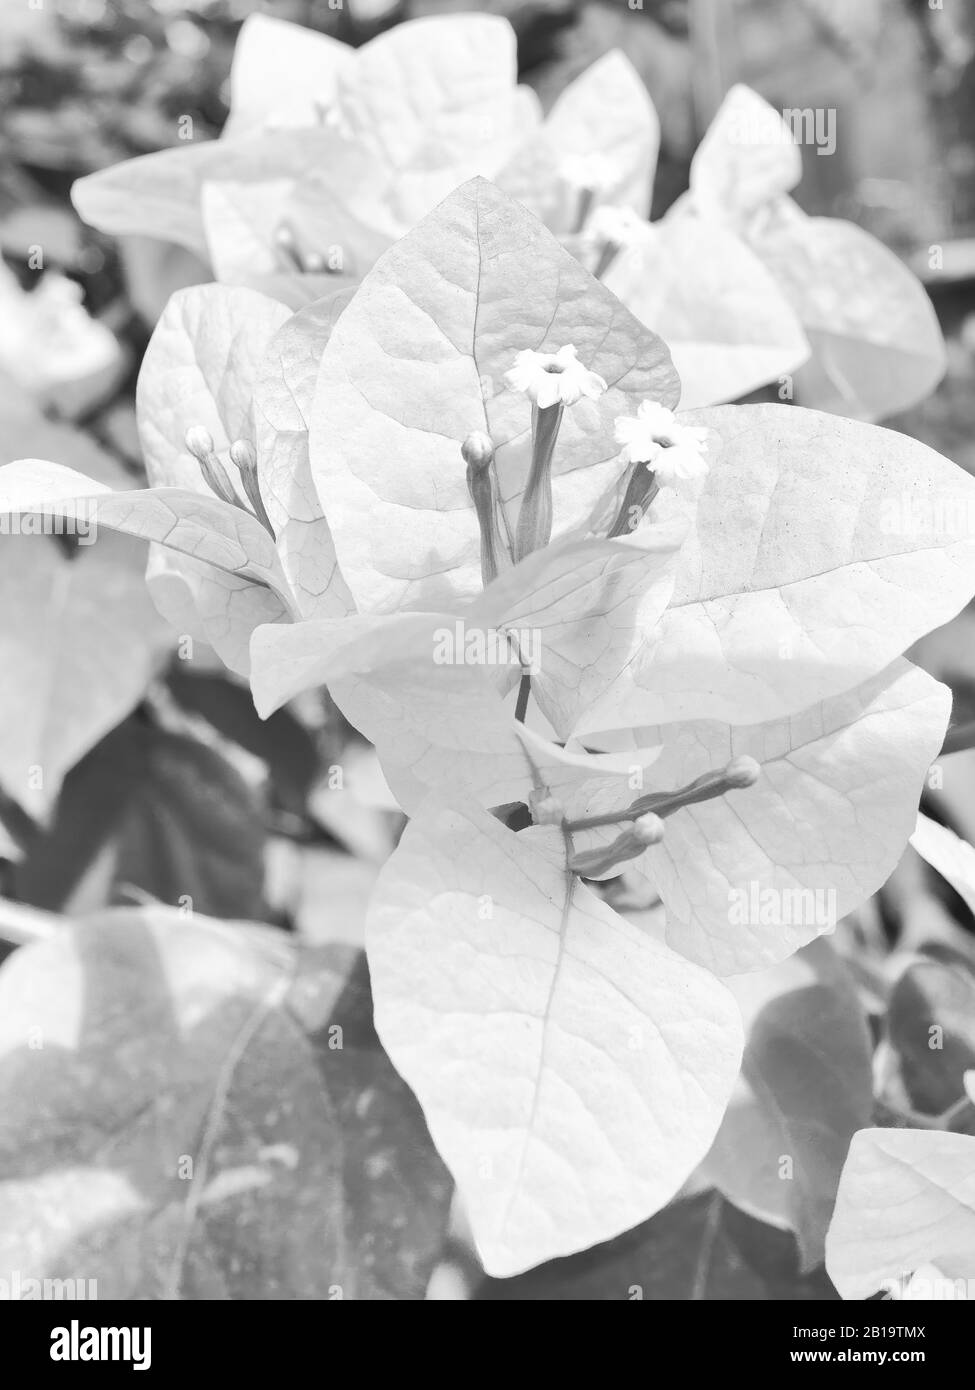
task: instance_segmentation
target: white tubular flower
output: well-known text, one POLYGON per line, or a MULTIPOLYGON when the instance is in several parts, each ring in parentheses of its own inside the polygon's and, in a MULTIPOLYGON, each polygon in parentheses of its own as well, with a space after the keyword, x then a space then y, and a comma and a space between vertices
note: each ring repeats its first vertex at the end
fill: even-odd
POLYGON ((538 408, 545 409, 559 404, 572 406, 583 397, 597 399, 607 388, 607 383, 601 376, 585 368, 578 360, 576 348, 572 345, 566 345, 553 354, 524 349, 516 355, 514 366, 505 373, 505 380, 508 386, 527 395, 538 408))
POLYGON ((707 475, 709 466, 706 460, 698 449, 683 445, 662 448, 654 464, 654 475, 659 487, 673 487, 678 489, 707 475))
POLYGON ((704 457, 707 450, 707 429, 680 425, 672 411, 656 402, 642 402, 635 417, 619 417, 615 422, 615 438, 623 447, 625 462, 650 464, 658 485, 677 487, 707 475, 708 464, 704 457))
POLYGON ((662 447, 676 447, 702 455, 707 449, 707 429, 681 425, 671 410, 656 402, 644 401, 638 408, 636 417, 618 417, 615 422, 615 438, 622 446, 629 462, 651 462, 656 459, 662 447))

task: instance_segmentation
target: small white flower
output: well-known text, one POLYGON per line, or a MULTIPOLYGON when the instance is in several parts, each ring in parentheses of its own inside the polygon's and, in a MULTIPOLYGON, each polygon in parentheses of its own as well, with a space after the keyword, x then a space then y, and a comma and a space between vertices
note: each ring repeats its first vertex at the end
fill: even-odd
POLYGON ((558 404, 573 405, 583 396, 596 400, 607 388, 607 383, 601 376, 585 368, 578 360, 576 348, 572 345, 566 345, 553 354, 524 349, 516 355, 514 366, 505 373, 505 380, 508 386, 527 395, 538 408, 547 408, 558 404))
POLYGON ((656 402, 644 401, 638 408, 636 417, 619 417, 615 422, 615 438, 622 445, 628 462, 651 462, 657 458, 662 446, 677 447, 702 455, 707 449, 707 429, 681 425, 671 410, 656 402))
POLYGON ((654 476, 659 486, 676 488, 680 491, 683 486, 707 475, 709 464, 698 449, 683 444, 661 448, 654 465, 654 476))
POLYGON ((672 411, 656 402, 642 402, 635 417, 619 417, 615 423, 615 438, 622 445, 625 462, 652 464, 657 483, 661 486, 678 487, 708 474, 708 464, 704 457, 707 450, 707 429, 680 425, 672 411))

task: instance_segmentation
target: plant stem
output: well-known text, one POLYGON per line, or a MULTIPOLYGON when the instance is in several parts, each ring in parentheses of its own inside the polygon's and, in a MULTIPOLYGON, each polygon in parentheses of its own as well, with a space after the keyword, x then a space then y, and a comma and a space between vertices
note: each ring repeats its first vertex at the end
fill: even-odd
POLYGON ((528 671, 523 670, 518 692, 515 713, 515 720, 524 724, 531 691, 531 679, 528 671))

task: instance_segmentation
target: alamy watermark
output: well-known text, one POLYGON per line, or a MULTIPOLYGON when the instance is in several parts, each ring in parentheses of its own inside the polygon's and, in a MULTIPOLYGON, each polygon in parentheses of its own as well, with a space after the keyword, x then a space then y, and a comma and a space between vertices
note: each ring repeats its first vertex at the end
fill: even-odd
POLYGON ((131 1361, 133 1371, 148 1370, 151 1366, 151 1328, 147 1326, 102 1326, 82 1325, 78 1319, 72 1319, 68 1325, 55 1327, 51 1332, 50 1359, 54 1361, 131 1361))
POLYGON ((0 1301, 97 1301, 97 1279, 36 1277, 27 1275, 18 1270, 11 1270, 8 1277, 0 1278, 0 1301))
POLYGON ((938 1274, 932 1265, 930 1272, 920 1271, 909 1277, 884 1280, 881 1286, 882 1296, 886 1300, 909 1301, 967 1301, 975 1299, 975 1280, 958 1277, 954 1279, 938 1274))
POLYGON ((813 927, 822 932, 833 932, 837 924, 837 897, 835 888, 786 888, 764 887, 756 880, 743 887, 729 888, 729 924, 736 926, 790 926, 813 927))
POLYGON ((452 627, 437 628, 434 632, 433 662, 440 665, 516 666, 535 676, 541 671, 541 631, 537 629, 502 629, 469 627, 459 618, 452 627))
POLYGON ((38 505, 28 512, 8 511, 4 508, 9 504, 0 496, 0 535, 65 535, 75 537, 80 545, 91 545, 97 538, 97 519, 95 506, 82 500, 72 503, 70 513, 52 503, 38 505))
POLYGON ((758 109, 735 113, 729 121, 728 138, 732 144, 753 146, 770 145, 809 145, 815 147, 818 155, 832 155, 836 148, 836 108, 830 107, 813 108, 785 108, 780 112, 758 109))
POLYGON ((906 537, 936 534, 940 537, 970 538, 975 536, 975 505, 968 496, 951 496, 937 497, 917 492, 906 492, 901 494, 884 498, 880 504, 879 529, 885 535, 906 537))

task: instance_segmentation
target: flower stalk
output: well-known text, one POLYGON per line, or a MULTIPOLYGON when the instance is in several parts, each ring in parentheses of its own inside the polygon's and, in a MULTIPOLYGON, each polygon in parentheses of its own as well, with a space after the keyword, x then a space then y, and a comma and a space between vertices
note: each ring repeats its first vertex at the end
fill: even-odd
POLYGON ((253 446, 247 440, 239 439, 231 445, 230 456, 240 475, 242 486, 256 517, 273 538, 276 534, 265 507, 259 485, 256 454, 253 446))
POLYGON ((532 408, 532 456, 529 476, 518 517, 514 542, 514 558, 517 563, 533 552, 546 546, 551 538, 553 519, 552 479, 551 474, 553 454, 565 406, 560 401, 554 405, 542 407, 536 404, 532 408))

